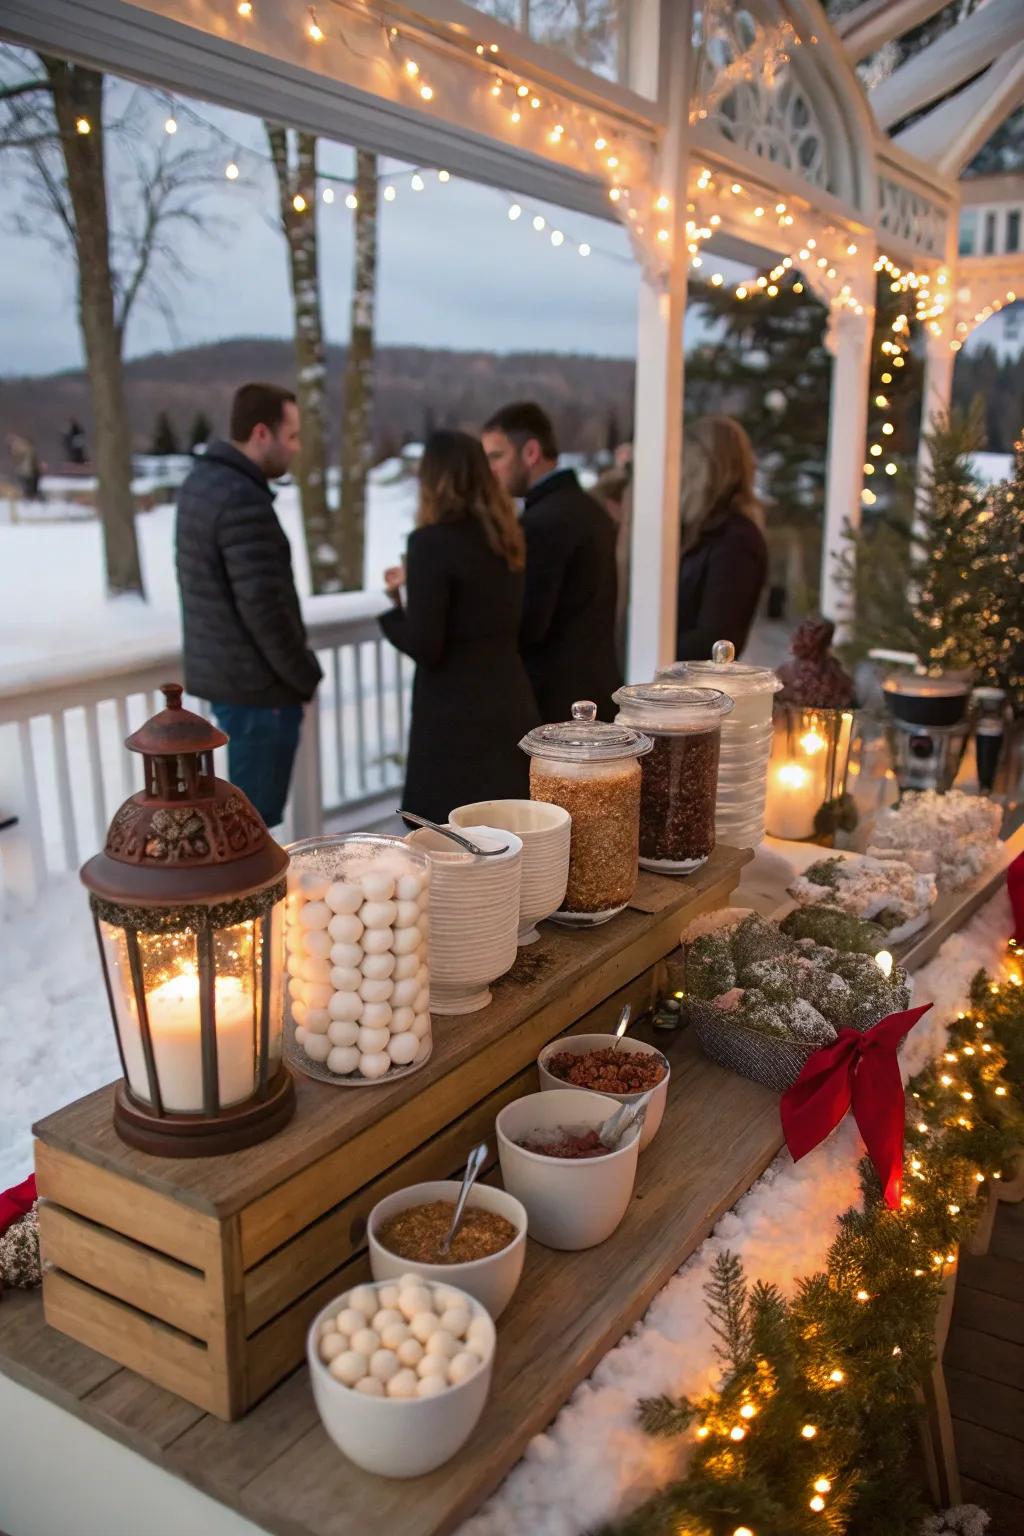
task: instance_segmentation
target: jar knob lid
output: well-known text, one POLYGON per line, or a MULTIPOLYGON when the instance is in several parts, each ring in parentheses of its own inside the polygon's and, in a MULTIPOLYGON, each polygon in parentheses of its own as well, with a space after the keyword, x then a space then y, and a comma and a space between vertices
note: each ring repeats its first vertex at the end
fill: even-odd
POLYGON ((591 701, 578 701, 572 705, 571 714, 572 719, 592 722, 596 720, 597 714, 597 704, 591 701))
POLYGON ((728 664, 733 662, 735 658, 735 647, 731 641, 725 640, 718 640, 712 646, 711 658, 714 664, 728 664))

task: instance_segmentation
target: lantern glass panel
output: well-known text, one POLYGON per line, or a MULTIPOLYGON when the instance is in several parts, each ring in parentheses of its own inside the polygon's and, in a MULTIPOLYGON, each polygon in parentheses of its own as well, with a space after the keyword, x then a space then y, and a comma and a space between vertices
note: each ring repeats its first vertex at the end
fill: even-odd
POLYGON ((267 960, 271 967, 271 976, 268 1047, 268 1058, 271 1074, 282 1058, 284 1026, 284 988, 280 980, 284 973, 285 951, 285 903, 279 900, 271 910, 269 922, 269 950, 267 960))

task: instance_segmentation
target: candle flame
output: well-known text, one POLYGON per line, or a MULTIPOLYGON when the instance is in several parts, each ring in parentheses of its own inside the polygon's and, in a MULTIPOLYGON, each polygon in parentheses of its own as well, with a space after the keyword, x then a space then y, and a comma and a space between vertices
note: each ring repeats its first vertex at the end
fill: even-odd
POLYGON ((800 748, 808 755, 813 755, 823 750, 826 745, 825 738, 812 728, 802 736, 799 741, 800 748))
POLYGON ((788 787, 795 788, 803 787, 809 780, 810 776, 807 770, 797 763, 785 763, 778 769, 778 777, 780 782, 788 787))
POLYGON ((888 950, 884 950, 877 953, 875 957, 875 962, 879 969, 886 978, 890 978, 894 963, 892 954, 888 950))

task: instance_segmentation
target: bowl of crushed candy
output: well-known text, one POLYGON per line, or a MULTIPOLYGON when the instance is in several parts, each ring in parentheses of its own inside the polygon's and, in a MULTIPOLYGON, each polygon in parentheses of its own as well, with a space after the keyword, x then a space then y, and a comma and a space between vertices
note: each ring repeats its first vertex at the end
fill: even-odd
POLYGON ((417 1183, 382 1199, 371 1210, 367 1230, 373 1280, 390 1281, 411 1273, 433 1283, 461 1288, 482 1304, 495 1321, 508 1304, 520 1280, 525 1259, 528 1218, 524 1205, 512 1194, 488 1184, 476 1183, 470 1191, 464 1217, 455 1239, 449 1261, 432 1262, 429 1258, 446 1232, 461 1186, 459 1179, 417 1183))
POLYGON ((649 1093, 639 1144, 640 1153, 650 1144, 661 1125, 666 1107, 670 1068, 667 1058, 656 1047, 641 1040, 624 1036, 611 1056, 617 1038, 610 1034, 577 1034, 557 1038, 544 1047, 537 1059, 541 1091, 568 1089, 601 1093, 620 1102, 631 1103, 649 1093), (647 1078, 653 1066, 652 1057, 663 1069, 660 1078, 648 1083, 647 1078), (636 1082, 634 1087, 618 1088, 610 1085, 615 1081, 636 1082), (645 1058, 644 1067, 633 1066, 637 1057, 645 1058))

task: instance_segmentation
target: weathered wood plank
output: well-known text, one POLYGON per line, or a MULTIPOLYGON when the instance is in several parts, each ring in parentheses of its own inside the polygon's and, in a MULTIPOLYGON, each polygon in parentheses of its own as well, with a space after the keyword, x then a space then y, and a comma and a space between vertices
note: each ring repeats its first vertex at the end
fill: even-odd
POLYGON ((951 1412, 954 1418, 980 1427, 994 1430, 1020 1443, 1019 1455, 1024 1456, 1024 1381, 1018 1386, 995 1382, 970 1372, 946 1366, 946 1378, 951 1412))
POLYGON ((181 1397, 158 1387, 129 1370, 121 1369, 88 1395, 88 1415, 97 1425, 128 1444, 141 1439, 161 1449, 168 1446, 204 1417, 204 1411, 181 1397))
POLYGON ((973 1503, 987 1511, 992 1517, 992 1523, 987 1532, 987 1536, 1024 1536, 1024 1499, 1016 1499, 1011 1495, 970 1478, 965 1477, 962 1481, 962 1491, 965 1502, 973 1503))
POLYGON ((989 1250, 991 1256, 1012 1260, 1018 1263, 1024 1263, 1024 1204, 1015 1205, 1000 1204, 997 1214, 989 1250))
POLYGON ((370 1160, 352 1187, 365 1182, 410 1150, 400 1133, 382 1134, 387 1122, 422 1116, 434 1091, 438 1089, 430 1135, 482 1093, 526 1065, 539 1037, 536 1029, 521 1032, 520 1026, 571 993, 580 1013, 667 953, 687 918, 724 901, 751 853, 719 847, 705 866, 683 882, 646 875, 644 889, 653 882, 664 888, 665 908, 654 916, 629 909, 610 923, 582 933, 547 926, 540 941, 528 954, 537 979, 525 984, 513 975, 496 984, 492 1006, 477 1015, 437 1021, 434 1054, 426 1067, 413 1077, 370 1090, 342 1092, 299 1076, 296 1081, 299 1109, 292 1124, 259 1148, 211 1159, 153 1158, 121 1143, 111 1124, 111 1089, 102 1089, 40 1122, 35 1131, 49 1148, 70 1150, 102 1169, 128 1176, 134 1184, 211 1215, 228 1216, 343 1145, 370 1160), (488 1076, 480 1063, 493 1045, 501 1050, 500 1075, 488 1076), (384 1162, 371 1158, 374 1144, 383 1147, 384 1162), (470 1070, 446 1084, 465 1064, 470 1070))
POLYGON ((1018 1499, 1024 1499, 1024 1459, 1019 1441, 957 1418, 954 1422, 954 1430, 961 1469, 964 1476, 986 1484, 1018 1499))
POLYGON ((962 1256, 960 1263, 961 1284, 974 1290, 1017 1302, 1024 1293, 1024 1270, 1018 1261, 990 1253, 983 1256, 962 1256))
POLYGON ((66 1338, 47 1325, 39 1292, 8 1291, 0 1302, 0 1368, 16 1382, 40 1393, 61 1406, 77 1411, 78 1402, 119 1371, 118 1363, 75 1340, 66 1338))
POLYGON ((1001 1296, 976 1290, 964 1282, 957 1289, 955 1316, 956 1326, 973 1329, 1013 1344, 1024 1345, 1024 1301, 1007 1299, 1001 1296))
POLYGON ((989 1381, 1018 1387, 1024 1380, 1024 1348, 975 1329, 959 1326, 955 1321, 946 1346, 945 1363, 947 1369, 958 1369, 979 1375, 989 1381))
POLYGON ((39 1225, 42 1255, 48 1263, 198 1338, 208 1337, 210 1313, 203 1274, 45 1201, 39 1205, 39 1225))

